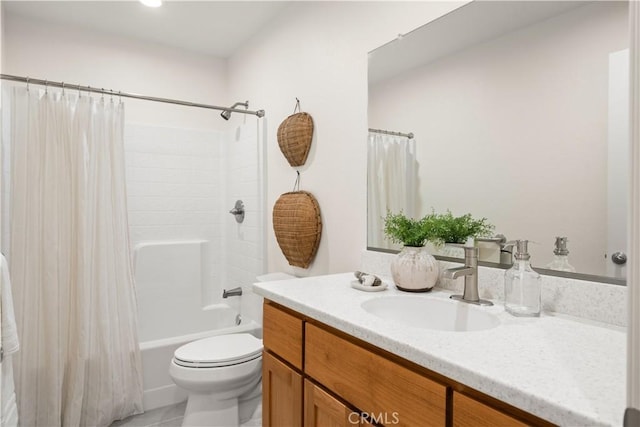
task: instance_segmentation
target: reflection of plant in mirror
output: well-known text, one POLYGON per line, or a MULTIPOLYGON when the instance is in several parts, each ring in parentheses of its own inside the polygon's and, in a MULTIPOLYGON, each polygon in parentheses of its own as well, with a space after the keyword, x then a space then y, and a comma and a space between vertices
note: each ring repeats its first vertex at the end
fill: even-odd
POLYGON ((406 216, 401 212, 395 215, 389 211, 383 221, 385 222, 384 231, 385 235, 393 242, 402 244, 406 246, 419 247, 423 246, 430 237, 429 233, 430 229, 426 225, 427 217, 417 220, 406 216))
POLYGON ((448 209, 445 214, 439 214, 433 213, 424 217, 422 220, 426 229, 427 240, 439 245, 446 243, 465 243, 469 237, 483 237, 490 236, 494 230, 494 226, 488 222, 487 218, 475 219, 469 213, 455 218, 448 209))

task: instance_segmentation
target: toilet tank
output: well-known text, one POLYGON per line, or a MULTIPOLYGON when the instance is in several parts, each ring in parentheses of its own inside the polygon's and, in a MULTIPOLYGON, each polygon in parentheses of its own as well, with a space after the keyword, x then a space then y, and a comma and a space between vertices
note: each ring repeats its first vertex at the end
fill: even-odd
POLYGON ((269 273, 257 276, 256 278, 258 282, 266 282, 284 280, 295 279, 296 277, 292 275, 286 273, 280 272, 277 272, 273 273, 269 273))

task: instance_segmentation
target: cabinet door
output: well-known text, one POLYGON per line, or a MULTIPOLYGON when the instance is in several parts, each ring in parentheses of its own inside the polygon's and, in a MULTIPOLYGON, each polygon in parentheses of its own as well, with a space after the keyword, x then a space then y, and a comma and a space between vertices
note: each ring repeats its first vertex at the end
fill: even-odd
POLYGON ((478 401, 454 391, 453 410, 453 427, 492 427, 496 426, 507 427, 522 427, 527 425, 505 413, 484 404, 478 401))
POLYGON ((361 416, 357 411, 353 411, 336 399, 308 380, 304 380, 304 397, 305 427, 351 427, 361 425, 361 416))
POLYGON ((263 386, 263 427, 298 427, 302 426, 302 403, 303 383, 302 376, 294 370, 267 352, 263 352, 263 386))

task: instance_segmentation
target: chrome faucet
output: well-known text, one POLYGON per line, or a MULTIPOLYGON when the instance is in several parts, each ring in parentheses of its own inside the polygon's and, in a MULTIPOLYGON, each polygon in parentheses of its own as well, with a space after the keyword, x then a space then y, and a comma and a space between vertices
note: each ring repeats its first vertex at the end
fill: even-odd
POLYGON ((471 246, 464 246, 465 256, 465 265, 460 267, 452 268, 443 271, 443 278, 456 279, 464 276, 464 290, 463 295, 452 295, 450 298, 455 300, 478 305, 484 305, 489 306, 494 304, 490 301, 480 299, 478 291, 478 263, 479 249, 471 246))
POLYGON ((227 298, 231 296, 241 296, 242 294, 242 289, 241 287, 237 287, 229 290, 223 289, 223 298, 227 298))

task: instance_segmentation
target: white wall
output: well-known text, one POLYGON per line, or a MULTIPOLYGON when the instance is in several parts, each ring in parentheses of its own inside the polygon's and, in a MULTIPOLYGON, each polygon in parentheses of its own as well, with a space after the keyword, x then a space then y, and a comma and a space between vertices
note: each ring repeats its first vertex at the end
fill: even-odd
MULTIPOLYGON (((226 62, 220 59, 145 42, 122 38, 91 31, 48 24, 5 13, 5 32, 3 40, 5 57, 3 73, 92 86, 118 91, 218 105, 227 105, 229 101, 227 95, 226 62)), ((127 121, 175 127, 222 129, 226 127, 226 123, 215 110, 208 110, 129 99, 125 99, 127 121)))
POLYGON ((462 3, 450 2, 295 2, 290 5, 266 28, 257 35, 229 60, 229 78, 231 98, 250 99, 255 107, 266 109, 268 176, 267 208, 268 216, 268 271, 285 271, 303 275, 312 275, 352 270, 359 268, 361 251, 366 247, 366 149, 367 127, 367 52, 457 7, 462 3), (276 137, 277 127, 293 111, 296 97, 301 100, 302 109, 313 116, 315 127, 313 143, 306 165, 302 169, 301 189, 309 191, 318 199, 322 215, 323 233, 316 259, 307 271, 289 267, 276 242, 271 221, 272 208, 280 194, 292 190, 296 175, 279 150, 276 137))
POLYGON ((555 236, 568 236, 571 262, 579 272, 604 275, 606 271, 604 255, 607 251, 607 136, 609 53, 625 48, 628 44, 626 3, 596 2, 491 41, 464 50, 425 66, 372 86, 369 93, 369 117, 371 127, 415 133, 416 137, 420 179, 419 194, 422 214, 450 209, 458 216, 469 212, 478 217, 486 217, 509 239, 527 239, 540 243, 530 246, 534 266, 543 267, 552 260, 555 236))

